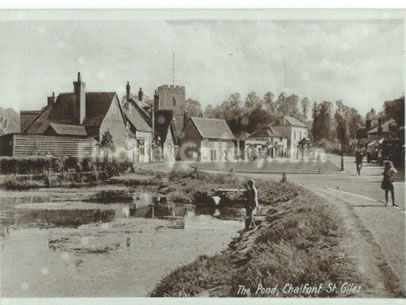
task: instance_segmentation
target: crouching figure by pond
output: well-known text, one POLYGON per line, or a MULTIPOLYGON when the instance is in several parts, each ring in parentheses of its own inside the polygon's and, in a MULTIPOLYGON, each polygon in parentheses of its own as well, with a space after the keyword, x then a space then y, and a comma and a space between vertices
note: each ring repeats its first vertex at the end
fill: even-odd
POLYGON ((245 204, 246 212, 245 226, 246 230, 256 227, 255 218, 259 205, 258 202, 258 192, 255 185, 255 181, 253 179, 249 179, 247 183, 247 188, 245 204))

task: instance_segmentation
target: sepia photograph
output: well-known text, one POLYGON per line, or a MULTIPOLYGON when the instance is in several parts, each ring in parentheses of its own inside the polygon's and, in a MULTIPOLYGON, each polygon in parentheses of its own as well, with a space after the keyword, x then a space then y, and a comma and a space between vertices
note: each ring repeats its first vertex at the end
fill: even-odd
POLYGON ((405 299, 405 135, 404 127, 405 57, 405 10, 171 10, 2 10, 0 14, 0 297, 10 300, 21 298, 135 297, 244 298, 384 298, 405 299))

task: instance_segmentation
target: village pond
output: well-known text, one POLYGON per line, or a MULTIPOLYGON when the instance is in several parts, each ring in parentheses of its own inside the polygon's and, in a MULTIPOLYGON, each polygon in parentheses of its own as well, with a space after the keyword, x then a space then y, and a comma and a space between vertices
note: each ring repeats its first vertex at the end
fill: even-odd
POLYGON ((45 189, 22 192, 1 192, 0 197, 1 241, 1 294, 5 297, 53 297, 76 296, 88 297, 107 296, 147 296, 161 278, 177 267, 191 262, 200 255, 212 255, 223 250, 243 226, 244 211, 239 208, 220 208, 170 203, 149 193, 134 193, 134 201, 103 204, 85 201, 102 187, 75 189, 45 189))

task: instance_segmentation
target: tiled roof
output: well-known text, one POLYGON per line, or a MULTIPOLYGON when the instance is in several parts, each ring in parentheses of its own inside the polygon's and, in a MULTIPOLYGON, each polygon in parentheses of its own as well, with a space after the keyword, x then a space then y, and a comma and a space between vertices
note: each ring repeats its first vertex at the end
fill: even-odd
POLYGON ((81 125, 72 125, 60 124, 50 123, 49 129, 50 128, 58 135, 66 135, 83 136, 87 136, 87 133, 85 127, 81 125))
MULTIPOLYGON (((74 120, 73 105, 75 96, 74 93, 63 93, 59 94, 55 103, 46 107, 28 128, 27 133, 36 134, 43 134, 49 126, 50 123, 73 125, 77 123, 74 120)), ((83 124, 87 129, 92 130, 92 127, 99 127, 106 115, 116 94, 115 92, 86 92, 86 115, 83 124)))
POLYGON ((219 119, 200 118, 194 117, 189 118, 193 123, 197 129, 202 138, 220 139, 227 140, 235 139, 235 138, 225 120, 219 119))
POLYGON ((152 132, 152 129, 147 123, 140 113, 140 111, 138 108, 131 106, 131 110, 129 110, 129 104, 127 103, 123 108, 126 119, 135 127, 135 129, 139 131, 152 132))
POLYGON ((20 111, 20 120, 21 132, 24 132, 39 115, 42 112, 39 110, 37 111, 20 111))
POLYGON ((268 137, 282 137, 282 135, 274 128, 270 126, 266 126, 268 127, 263 128, 252 133, 249 137, 249 138, 268 137))
POLYGON ((279 124, 274 124, 274 126, 282 125, 283 126, 292 126, 308 128, 307 127, 306 125, 295 118, 290 116, 283 116, 283 119, 279 121, 279 124))

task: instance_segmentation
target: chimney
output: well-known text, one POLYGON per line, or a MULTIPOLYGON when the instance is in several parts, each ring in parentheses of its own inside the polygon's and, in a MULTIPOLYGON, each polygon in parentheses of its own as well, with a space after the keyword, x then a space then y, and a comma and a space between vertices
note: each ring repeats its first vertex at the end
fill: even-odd
POLYGON ((381 134, 383 130, 382 127, 382 121, 380 117, 378 120, 378 134, 381 134))
POLYGON ((53 95, 47 98, 48 100, 48 106, 53 105, 55 102, 55 94, 54 92, 51 94, 53 95))
POLYGON ((143 99, 143 93, 142 88, 140 88, 138 93, 138 97, 139 101, 142 101, 143 99))
POLYGON ((371 129, 372 124, 372 120, 368 119, 366 121, 366 129, 369 130, 371 129))
POLYGON ((74 86, 74 96, 75 94, 74 103, 74 119, 76 124, 83 124, 86 114, 86 97, 85 86, 85 82, 82 82, 80 72, 78 72, 78 77, 76 82, 73 82, 74 86))
POLYGON ((158 94, 157 90, 155 90, 154 99, 154 111, 158 111, 160 108, 160 98, 158 94))
POLYGON ((126 96, 128 102, 130 98, 130 93, 131 87, 128 81, 127 80, 126 91, 126 96))

